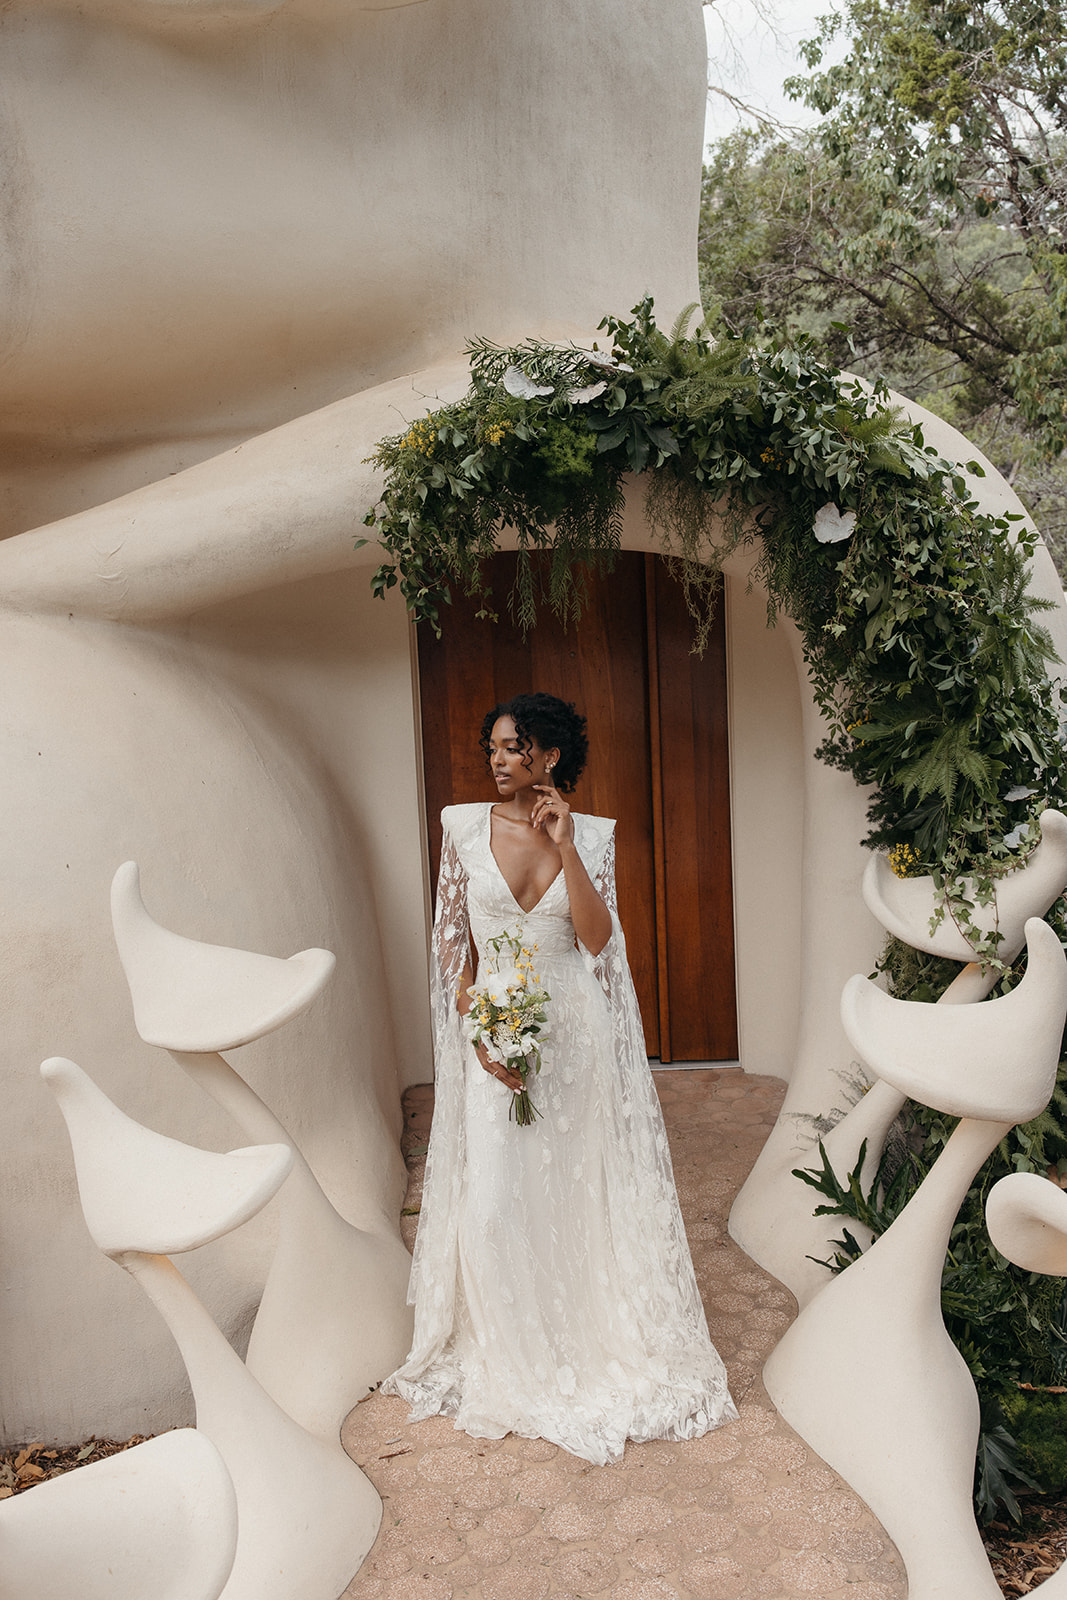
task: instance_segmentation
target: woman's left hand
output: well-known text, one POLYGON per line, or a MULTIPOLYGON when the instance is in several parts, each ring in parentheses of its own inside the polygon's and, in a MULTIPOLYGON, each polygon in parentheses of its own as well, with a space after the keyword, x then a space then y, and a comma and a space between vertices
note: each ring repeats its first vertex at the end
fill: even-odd
POLYGON ((531 825, 543 829, 558 847, 574 837, 574 826, 570 807, 556 788, 550 784, 533 785, 538 792, 538 797, 534 804, 531 815, 531 825))

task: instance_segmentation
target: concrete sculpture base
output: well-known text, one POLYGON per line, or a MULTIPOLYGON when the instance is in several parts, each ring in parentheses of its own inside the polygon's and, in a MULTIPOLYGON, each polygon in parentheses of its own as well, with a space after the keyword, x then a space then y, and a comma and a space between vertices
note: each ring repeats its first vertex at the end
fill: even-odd
POLYGON ((238 1517, 233 1484, 215 1445, 202 1432, 181 1428, 107 1459, 73 1470, 0 1503, 0 1600, 195 1600, 219 1600, 230 1574, 237 1545, 238 1517))
POLYGON ((862 1257, 815 1296, 772 1353, 763 1374, 769 1396, 786 1420, 865 1500, 897 1545, 908 1573, 910 1600, 997 1600, 1000 1594, 974 1521, 971 1499, 980 1410, 971 1375, 945 1330, 940 1311, 940 1274, 953 1220, 975 1172, 1011 1125, 970 1122, 961 1124, 915 1198, 895 1224, 862 1257))
POLYGON ((285 1142, 293 1152, 293 1172, 280 1197, 280 1235, 249 1344, 248 1367, 289 1416, 321 1438, 334 1442, 349 1410, 402 1360, 410 1346, 413 1315, 405 1300, 411 1260, 395 1229, 375 1232, 354 1227, 338 1215, 282 1124, 220 1054, 282 1025, 313 1001, 329 978, 334 962, 329 952, 310 950, 286 960, 191 941, 159 926, 144 909, 136 863, 119 868, 112 885, 112 922, 141 1037, 165 1049, 251 1138, 263 1143, 285 1142))
POLYGON ((185 1361, 193 1391, 198 1429, 216 1444, 234 1483, 239 1513, 239 1533, 233 1569, 221 1600, 337 1600, 364 1560, 377 1535, 382 1509, 378 1493, 337 1443, 331 1445, 311 1435, 281 1410, 239 1359, 177 1269, 164 1257, 130 1252, 114 1257, 139 1283, 169 1327, 185 1361))

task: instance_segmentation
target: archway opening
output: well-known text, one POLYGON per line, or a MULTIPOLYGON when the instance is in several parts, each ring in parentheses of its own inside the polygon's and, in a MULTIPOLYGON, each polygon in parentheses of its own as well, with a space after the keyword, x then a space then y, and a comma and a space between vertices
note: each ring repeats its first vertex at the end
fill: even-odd
MULTIPOLYGON (((667 1064, 738 1059, 731 853, 725 607, 721 597, 707 650, 701 657, 691 653, 691 622, 681 591, 657 555, 623 550, 611 575, 591 575, 581 621, 567 630, 547 612, 525 637, 512 626, 477 619, 478 601, 457 594, 441 616, 441 638, 419 629, 419 667, 431 879, 435 883, 441 840, 439 814, 445 804, 485 799, 488 782, 476 735, 485 710, 515 694, 537 689, 574 701, 590 722, 591 760, 573 798, 574 809, 617 818, 619 907, 650 1055, 667 1064)), ((489 574, 495 594, 507 594, 514 579, 515 554, 506 551, 491 558, 489 574)))

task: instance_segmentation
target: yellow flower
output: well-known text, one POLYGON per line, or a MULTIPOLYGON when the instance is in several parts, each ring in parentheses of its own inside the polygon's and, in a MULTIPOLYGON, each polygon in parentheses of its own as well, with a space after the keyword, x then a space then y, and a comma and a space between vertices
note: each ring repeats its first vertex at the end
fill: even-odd
POLYGON ((897 877, 903 879, 919 875, 923 872, 921 862, 917 853, 909 843, 901 843, 892 847, 889 853, 889 863, 892 870, 897 877))
POLYGON ((411 449, 424 456, 428 457, 432 456, 436 437, 436 432, 430 419, 426 418, 411 424, 401 443, 402 447, 411 449))
POLYGON ((761 453, 760 460, 776 471, 782 464, 782 458, 773 447, 768 446, 761 453))
POLYGON ((487 425, 484 431, 484 437, 487 443, 495 446, 500 444, 513 429, 514 424, 507 420, 501 421, 487 425))

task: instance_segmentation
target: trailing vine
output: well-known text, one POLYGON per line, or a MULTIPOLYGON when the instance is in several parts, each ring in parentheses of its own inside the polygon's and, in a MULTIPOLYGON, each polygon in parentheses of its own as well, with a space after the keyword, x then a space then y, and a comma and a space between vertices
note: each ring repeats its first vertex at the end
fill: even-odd
POLYGON ((1034 615, 1048 604, 1029 593, 1027 567, 1034 540, 1018 518, 983 515, 956 464, 944 460, 893 407, 885 388, 864 386, 817 361, 805 341, 756 343, 725 331, 685 333, 693 307, 665 334, 646 296, 627 320, 605 317, 606 350, 528 343, 508 350, 478 340, 470 345, 470 393, 380 443, 372 460, 386 471, 382 500, 367 516, 387 555, 372 581, 379 595, 397 583, 415 617, 436 628, 453 584, 482 597, 481 616, 496 615, 484 568, 505 527, 514 531, 519 561, 508 609, 522 629, 534 625, 538 602, 547 601, 566 623, 580 615, 584 571, 611 565, 619 546, 626 474, 647 476, 646 515, 685 585, 699 649, 707 635, 714 575, 726 554, 746 544, 755 548, 753 577, 767 588, 770 617, 785 611, 799 627, 814 694, 829 729, 818 755, 872 789, 867 844, 888 849, 895 871, 933 873, 940 892, 940 914, 954 917, 983 961, 996 961, 997 933, 983 935, 974 922, 975 906, 994 900, 996 877, 1015 868, 1036 839, 1039 811, 1067 799, 1059 694, 1047 674, 1055 651, 1034 615))

